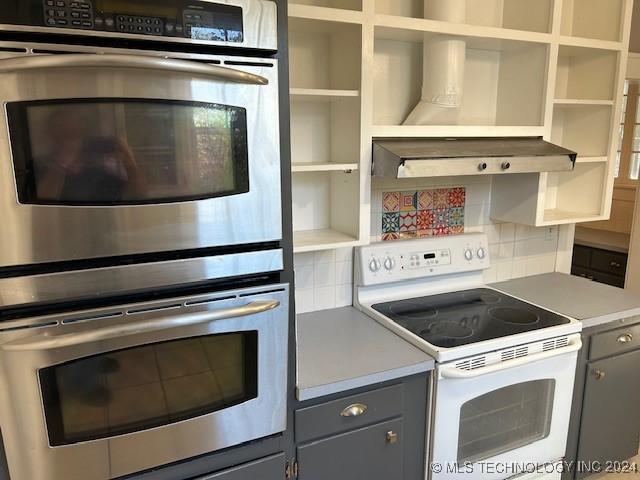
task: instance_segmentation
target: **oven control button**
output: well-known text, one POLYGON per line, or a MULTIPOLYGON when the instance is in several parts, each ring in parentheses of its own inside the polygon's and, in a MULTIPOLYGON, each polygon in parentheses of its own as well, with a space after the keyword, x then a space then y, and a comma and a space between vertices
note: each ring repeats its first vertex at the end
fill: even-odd
POLYGON ((464 254, 466 259, 466 260, 470 261, 473 260, 473 253, 471 249, 467 249, 464 254))
POLYGON ((480 259, 484 259, 486 256, 486 250, 482 247, 480 247, 477 251, 477 257, 480 259))
POLYGON ((369 264, 369 267, 370 271, 375 273, 379 271, 381 268, 381 263, 378 259, 374 258, 372 258, 369 264))
POLYGON ((384 266, 386 270, 390 271, 394 269, 396 265, 396 263, 395 259, 391 257, 387 257, 384 262, 384 266))

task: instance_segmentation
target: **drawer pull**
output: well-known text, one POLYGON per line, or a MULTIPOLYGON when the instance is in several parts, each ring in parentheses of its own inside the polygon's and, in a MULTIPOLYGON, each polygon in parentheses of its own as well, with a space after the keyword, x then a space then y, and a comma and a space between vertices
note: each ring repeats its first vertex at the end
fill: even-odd
POLYGON ((367 406, 362 404, 354 404, 347 407, 339 414, 343 417, 357 417, 363 415, 367 410, 367 406))
POLYGON ((393 444, 397 443, 398 439, 398 434, 392 431, 388 431, 386 434, 386 439, 387 443, 392 444, 393 444))
POLYGON ((593 374, 596 379, 596 380, 600 380, 604 378, 606 376, 606 372, 599 370, 595 370, 594 369, 593 374))
POLYGON ((625 344, 632 342, 633 338, 633 335, 629 333, 627 333, 620 335, 617 339, 618 343, 625 344))

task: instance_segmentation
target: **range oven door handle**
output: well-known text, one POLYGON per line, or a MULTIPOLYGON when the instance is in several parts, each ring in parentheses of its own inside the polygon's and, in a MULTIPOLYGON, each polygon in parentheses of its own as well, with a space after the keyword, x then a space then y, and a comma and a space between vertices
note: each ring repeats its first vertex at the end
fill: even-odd
POLYGON ((8 73, 66 68, 118 68, 147 69, 201 75, 232 83, 263 85, 269 85, 269 80, 261 76, 222 66, 205 64, 187 60, 171 59, 167 58, 124 54, 65 54, 63 55, 37 55, 29 57, 21 57, 3 60, 0 64, 0 73, 8 73))
POLYGON ((2 349, 6 351, 22 351, 49 350, 108 340, 133 335, 175 328, 191 326, 217 321, 260 314, 278 308, 281 302, 275 300, 267 300, 265 301, 255 301, 241 306, 205 312, 183 315, 176 315, 153 319, 127 323, 93 329, 83 332, 51 336, 41 335, 17 340, 3 345, 2 349))
POLYGON ((543 360, 562 355, 564 355, 578 351, 582 346, 582 340, 578 337, 571 343, 565 347, 544 352, 537 353, 523 357, 510 360, 471 370, 465 370, 457 368, 454 366, 447 366, 440 368, 439 372, 442 377, 448 379, 466 379, 478 377, 488 374, 507 370, 516 367, 538 361, 543 360))

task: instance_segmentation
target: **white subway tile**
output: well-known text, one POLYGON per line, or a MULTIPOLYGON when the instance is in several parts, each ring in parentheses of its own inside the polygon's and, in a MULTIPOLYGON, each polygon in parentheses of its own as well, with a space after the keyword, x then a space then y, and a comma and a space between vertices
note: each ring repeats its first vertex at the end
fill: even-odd
POLYGON ((502 223, 501 226, 501 242, 515 242, 515 235, 516 225, 509 223, 502 223))
POLYGON ((335 250, 335 261, 338 262, 351 262, 353 261, 354 249, 350 247, 346 248, 343 248, 335 250))
POLYGON ((335 274, 335 285, 341 285, 352 284, 353 278, 353 262, 340 262, 336 263, 335 274))
POLYGON ((301 289, 296 289, 295 295, 296 303, 296 314, 306 313, 310 312, 315 311, 314 298, 314 289, 305 290, 301 289))
POLYGON ((296 269, 300 266, 306 266, 313 265, 314 263, 315 254, 311 252, 312 253, 299 253, 294 255, 294 265, 296 269))
POLYGON ((347 285, 340 285, 336 287, 336 307, 340 307, 351 306, 353 303, 353 288, 351 284, 347 285))
POLYGON ((315 310, 324 310, 334 308, 336 307, 336 286, 328 286, 330 287, 316 288, 314 291, 314 304, 315 310))
POLYGON ((316 265, 328 263, 335 263, 335 250, 328 250, 326 251, 315 252, 314 264, 316 265))
POLYGON ((295 269, 295 276, 296 288, 305 289, 314 289, 314 266, 301 266, 296 268, 295 269))
POLYGON ((509 261, 504 262, 497 263, 497 281, 502 282, 500 281, 505 281, 510 280, 513 276, 513 262, 509 261))
POLYGON ((498 259, 501 261, 512 260, 514 256, 515 250, 515 242, 505 242, 500 244, 499 249, 498 259))
POLYGON ((336 263, 323 263, 315 265, 314 272, 314 286, 316 289, 335 285, 336 271, 336 263))

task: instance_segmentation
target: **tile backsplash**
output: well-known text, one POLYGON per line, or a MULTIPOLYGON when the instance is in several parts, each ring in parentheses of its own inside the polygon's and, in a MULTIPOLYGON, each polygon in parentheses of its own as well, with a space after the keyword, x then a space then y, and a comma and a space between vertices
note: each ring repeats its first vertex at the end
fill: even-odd
MULTIPOLYGON (((385 236, 384 217, 385 213, 401 213, 403 195, 409 196, 403 208, 416 212, 415 238, 420 235, 417 220, 418 212, 439 209, 426 207, 424 194, 420 205, 420 192, 431 192, 432 200, 435 192, 440 192, 437 201, 442 203, 445 190, 449 192, 447 209, 462 209, 461 217, 456 217, 462 225, 464 232, 485 232, 489 238, 492 267, 485 272, 485 281, 488 283, 555 271, 558 251, 559 232, 557 227, 534 228, 515 224, 494 222, 490 219, 491 199, 491 178, 487 176, 469 177, 390 180, 373 179, 371 201, 371 242, 381 241, 385 236), (388 211, 396 208, 396 197, 398 201, 398 211, 388 211), (451 192, 456 198, 451 202, 451 192), (387 195, 395 192, 398 197, 387 195)), ((295 254, 296 288, 296 306, 299 313, 352 305, 353 248, 332 251, 299 254, 295 254)), ((409 228, 413 228, 413 220, 408 220, 409 228)), ((449 217, 449 233, 451 233, 451 222, 449 217)), ((427 233, 438 234, 426 228, 427 233)))
POLYGON ((397 191, 384 191, 382 197, 382 240, 387 241, 391 240, 440 236, 464 233, 464 220, 466 189, 462 187, 425 190, 397 191))

